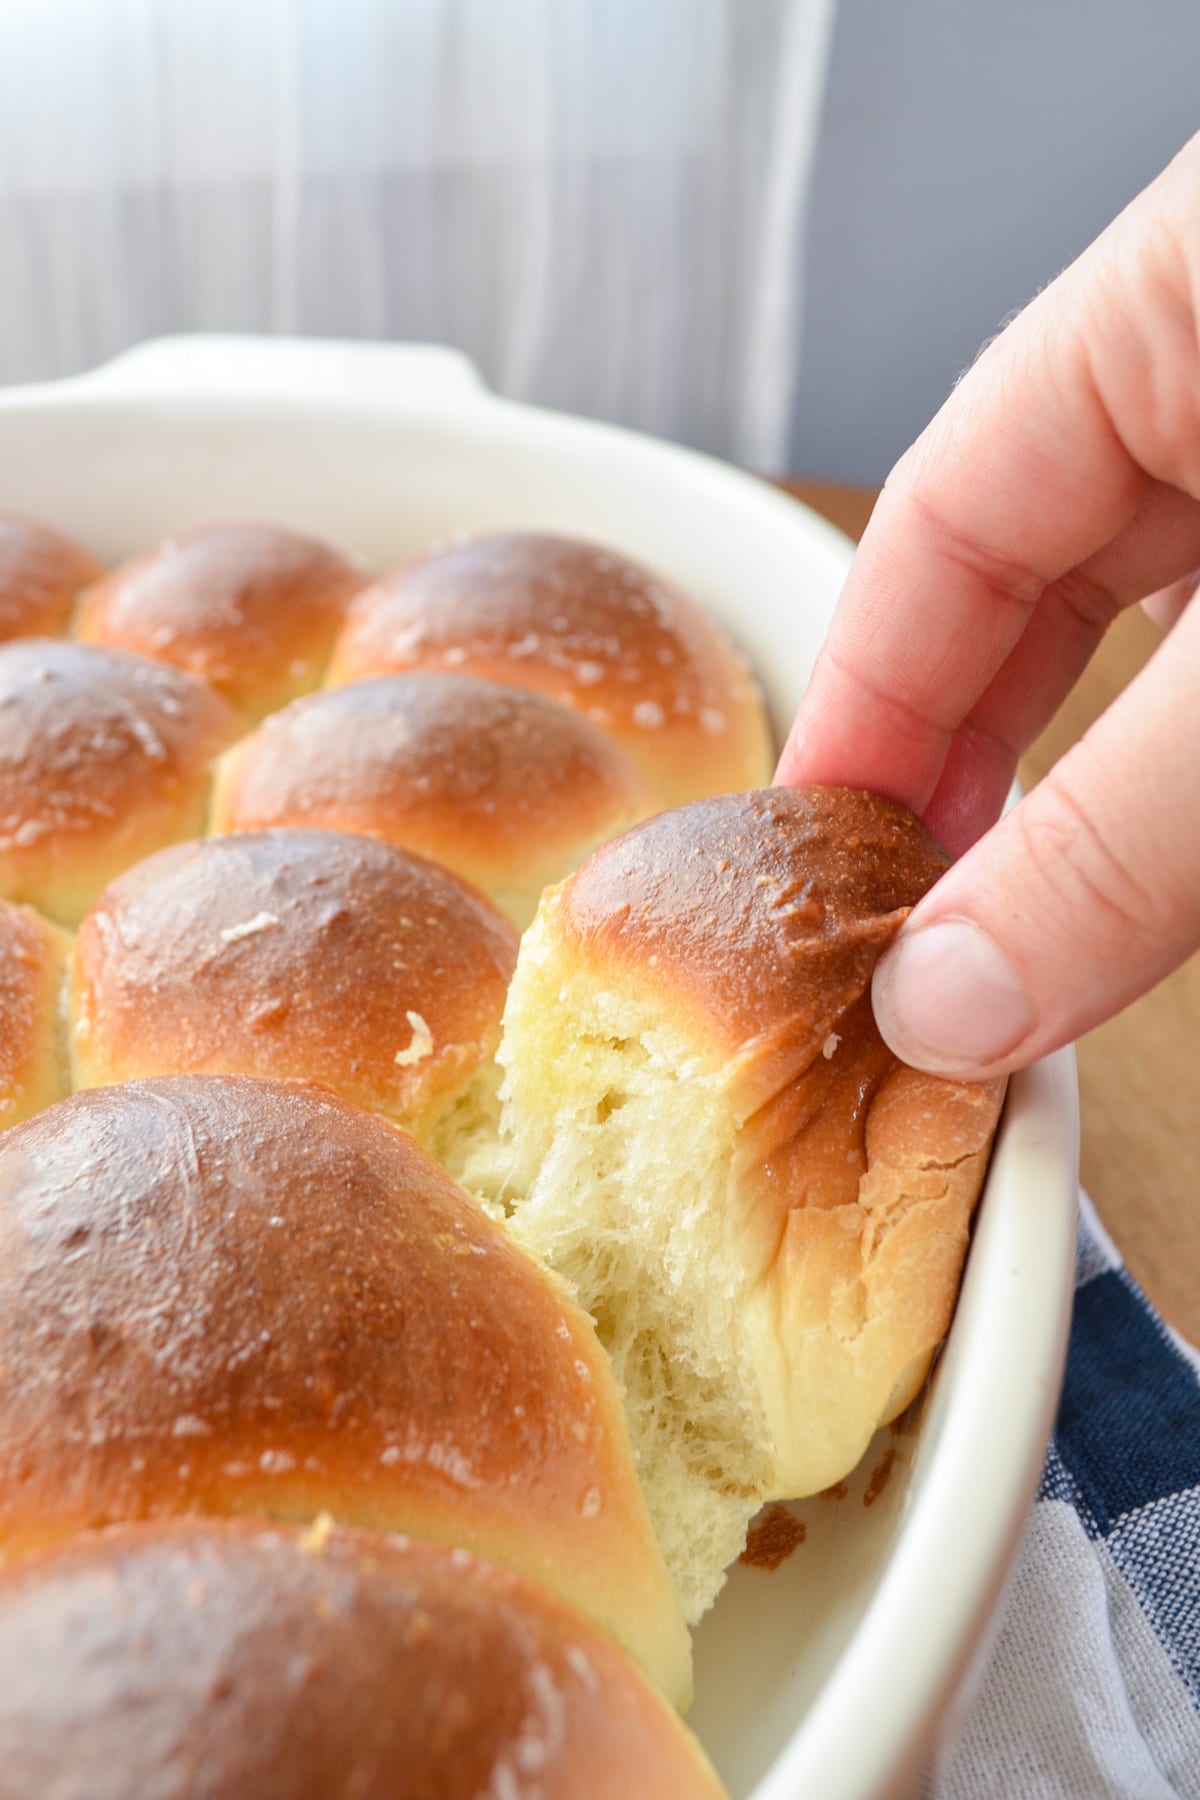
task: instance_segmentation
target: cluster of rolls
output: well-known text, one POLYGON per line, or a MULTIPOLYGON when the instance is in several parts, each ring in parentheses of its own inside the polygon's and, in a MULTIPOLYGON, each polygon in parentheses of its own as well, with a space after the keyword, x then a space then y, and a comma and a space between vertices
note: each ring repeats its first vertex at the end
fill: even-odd
POLYGON ((768 791, 770 739, 753 679, 723 635, 691 600, 614 551, 540 534, 464 537, 380 581, 326 545, 261 524, 195 529, 112 571, 32 521, 0 517, 0 1129, 0 1671, 0 1759, 16 1792, 582 1796, 719 1794, 717 1779, 673 1711, 690 1697, 689 1625, 710 1605, 757 1506, 835 1482, 917 1390, 948 1322, 1001 1090, 930 1081, 895 1063, 875 1031, 868 999, 872 966, 945 858, 900 808, 846 791, 768 791))

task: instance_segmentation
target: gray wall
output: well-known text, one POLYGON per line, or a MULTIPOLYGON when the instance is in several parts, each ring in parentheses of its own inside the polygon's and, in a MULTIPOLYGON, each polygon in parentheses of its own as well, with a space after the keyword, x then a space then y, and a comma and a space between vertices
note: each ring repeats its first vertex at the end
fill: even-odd
POLYGON ((1090 240, 1200 126, 1200 0, 884 0, 841 0, 815 171, 799 394, 790 462, 796 472, 875 484, 929 418, 985 340, 1090 240))

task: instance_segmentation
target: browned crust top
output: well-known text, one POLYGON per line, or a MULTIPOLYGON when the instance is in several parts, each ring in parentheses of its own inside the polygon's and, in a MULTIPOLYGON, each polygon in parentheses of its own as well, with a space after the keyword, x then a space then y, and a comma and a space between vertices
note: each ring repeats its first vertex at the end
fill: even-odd
POLYGON ((306 697, 268 720, 236 750, 226 786, 226 828, 243 829, 308 822, 424 846, 453 841, 490 858, 514 857, 528 844, 542 850, 592 837, 610 821, 651 810, 651 795, 631 759, 601 730, 577 712, 543 695, 501 683, 453 674, 432 672, 374 678, 306 697))
POLYGON ((31 635, 55 635, 65 630, 79 591, 103 575, 103 568, 85 549, 36 521, 14 514, 0 511, 0 641, 31 635))
POLYGON ((80 927, 75 954, 74 996, 82 1059, 96 1081, 189 1070, 286 1077, 319 1077, 359 1103, 385 1105, 399 1116, 416 1117, 437 1095, 460 1086, 498 1043, 502 1010, 516 955, 516 932, 491 904, 451 873, 396 846, 336 832, 285 829, 201 840, 159 851, 112 882, 80 927))
POLYGON ((598 850, 561 890, 561 926, 590 954, 635 966, 644 980, 685 994, 730 1048, 759 1039, 784 1018, 793 1032, 806 1020, 811 1051, 818 1051, 833 1022, 864 989, 878 957, 912 907, 947 867, 949 861, 913 816, 891 802, 855 790, 773 788, 700 801, 649 820, 598 850))
POLYGON ((448 669, 529 687, 576 706, 606 728, 643 737, 648 747, 680 735, 718 741, 741 724, 746 709, 757 705, 749 676, 716 624, 688 598, 646 569, 611 549, 548 534, 484 534, 441 549, 362 593, 352 606, 334 661, 335 680, 402 669, 448 669))
POLYGON ((407 1136, 319 1087, 214 1077, 179 1077, 75 1094, 0 1136, 0 1541, 33 1547, 85 1526, 171 1513, 269 1511, 286 1518, 309 1517, 322 1506, 357 1523, 405 1525, 411 1503, 458 1521, 507 1520, 501 1540, 606 1545, 609 1557, 630 1517, 626 1505, 588 1507, 588 1495, 616 1497, 624 1477, 616 1415, 597 1378, 598 1353, 584 1317, 407 1136))
POLYGON ((114 1529, 82 1540, 0 1576, 0 1794, 84 1794, 95 1800, 154 1794, 157 1800, 239 1800, 268 1793, 277 1800, 358 1796, 382 1800, 473 1800, 485 1793, 521 1800, 714 1800, 720 1791, 673 1716, 606 1640, 534 1585, 464 1554, 344 1531, 299 1533, 244 1523, 114 1529))
POLYGON ((88 592, 81 609, 80 632, 86 639, 120 646, 154 656, 207 678, 239 705, 253 702, 260 687, 271 687, 290 675, 312 687, 318 679, 350 599, 367 580, 363 569, 323 543, 275 525, 237 522, 206 525, 167 539, 154 550, 122 564, 88 592))
POLYGON ((193 803, 197 783, 206 783, 213 758, 238 734, 238 720, 225 701, 202 681, 147 658, 96 646, 49 639, 22 639, 0 646, 0 856, 39 858, 73 843, 108 842, 128 831, 137 839, 146 836, 157 818, 185 813, 193 803))

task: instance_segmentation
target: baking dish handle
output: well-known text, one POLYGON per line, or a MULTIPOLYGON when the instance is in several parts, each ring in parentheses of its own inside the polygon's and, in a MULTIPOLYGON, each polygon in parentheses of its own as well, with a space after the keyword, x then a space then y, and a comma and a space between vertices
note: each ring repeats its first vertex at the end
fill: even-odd
POLYGON ((473 363, 461 352, 439 345, 323 339, 205 334, 172 336, 151 340, 123 353, 70 385, 113 397, 217 394, 224 398, 301 396, 307 401, 327 399, 419 411, 429 404, 441 406, 483 402, 490 397, 473 363))

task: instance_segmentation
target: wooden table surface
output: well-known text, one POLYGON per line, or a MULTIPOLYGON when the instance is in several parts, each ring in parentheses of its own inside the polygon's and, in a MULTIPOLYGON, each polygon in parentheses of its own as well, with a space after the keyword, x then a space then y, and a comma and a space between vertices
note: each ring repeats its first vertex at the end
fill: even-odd
MULTIPOLYGON (((1200 1075, 1200 959, 1198 955, 1150 994, 1078 1043, 1082 1130, 1081 1177, 1129 1268, 1166 1319, 1194 1343, 1200 1345, 1200 1075)), ((1085 730, 1144 663, 1160 641, 1160 634, 1137 608, 1119 618, 1052 725, 1024 758, 1019 772, 1023 786, 1031 787, 1085 730)), ((797 480, 787 484, 796 495, 855 538, 861 535, 874 502, 874 492, 797 480)))

